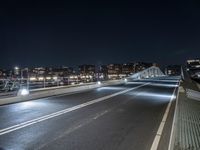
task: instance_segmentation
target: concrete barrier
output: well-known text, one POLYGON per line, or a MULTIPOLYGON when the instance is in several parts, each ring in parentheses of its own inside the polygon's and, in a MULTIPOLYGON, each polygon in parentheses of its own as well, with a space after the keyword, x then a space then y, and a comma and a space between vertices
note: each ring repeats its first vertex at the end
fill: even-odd
POLYGON ((200 92, 200 84, 198 83, 196 83, 199 90, 200 92))
POLYGON ((31 90, 31 93, 29 95, 23 96, 17 96, 13 97, 5 98, 0 99, 0 105, 2 105, 14 103, 31 100, 47 97, 63 94, 72 93, 87 90, 97 88, 103 86, 113 85, 123 83, 123 80, 112 80, 110 81, 106 81, 101 83, 100 85, 95 82, 76 86, 75 85, 69 86, 55 87, 39 89, 31 90))

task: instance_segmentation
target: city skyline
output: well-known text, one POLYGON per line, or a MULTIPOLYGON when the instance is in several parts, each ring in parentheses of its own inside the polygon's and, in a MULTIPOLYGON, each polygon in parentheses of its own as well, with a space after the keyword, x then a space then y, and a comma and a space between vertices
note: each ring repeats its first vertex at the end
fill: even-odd
MULTIPOLYGON (((1 69, 11 70, 17 67, 18 68, 20 69, 31 68, 29 69, 34 68, 53 68, 51 69, 60 68, 72 68, 76 70, 80 67, 78 66, 85 65, 93 65, 97 68, 99 67, 108 65, 113 64, 123 65, 128 64, 146 63, 149 64, 147 63, 151 64, 155 64, 162 68, 163 67, 163 68, 170 65, 173 65, 171 64, 168 65, 168 63, 166 66, 162 66, 159 64, 155 62, 139 61, 126 61, 128 62, 123 62, 119 63, 121 62, 104 63, 98 63, 96 64, 92 63, 94 64, 90 63, 86 63, 74 65, 69 65, 65 64, 59 65, 34 65, 30 66, 24 65, 13 64, 8 67, 4 67, 0 66, 0 70, 1 69)), ((178 64, 177 64, 175 65, 180 65, 178 64)))

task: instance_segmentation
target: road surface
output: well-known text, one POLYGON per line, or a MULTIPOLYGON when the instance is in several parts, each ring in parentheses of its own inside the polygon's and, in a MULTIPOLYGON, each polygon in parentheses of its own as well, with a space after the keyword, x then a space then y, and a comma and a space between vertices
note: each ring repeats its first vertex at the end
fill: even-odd
POLYGON ((167 106, 172 97, 178 83, 178 78, 168 78, 170 77, 153 80, 148 80, 133 82, 112 86, 101 87, 96 89, 85 91, 79 93, 62 95, 8 105, 0 106, 0 150, 36 150, 56 150, 54 149, 74 150, 149 150, 151 147, 167 106))

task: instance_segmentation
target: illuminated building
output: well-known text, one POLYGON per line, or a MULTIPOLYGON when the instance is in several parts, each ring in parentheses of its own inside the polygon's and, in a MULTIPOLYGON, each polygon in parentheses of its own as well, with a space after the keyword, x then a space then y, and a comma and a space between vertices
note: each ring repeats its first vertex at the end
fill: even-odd
POLYGON ((79 73, 80 77, 83 82, 90 82, 95 80, 96 76, 95 77, 96 73, 96 70, 95 65, 81 65, 77 68, 79 69, 79 73))
POLYGON ((189 70, 192 69, 200 69, 200 59, 194 59, 192 60, 187 60, 187 67, 189 70))
POLYGON ((122 74, 122 65, 120 64, 110 64, 108 65, 107 65, 108 79, 119 79, 120 78, 120 74, 122 74))
POLYGON ((186 67, 187 65, 187 70, 191 78, 196 81, 200 83, 200 59, 194 59, 190 60, 187 60, 187 62, 186 67))

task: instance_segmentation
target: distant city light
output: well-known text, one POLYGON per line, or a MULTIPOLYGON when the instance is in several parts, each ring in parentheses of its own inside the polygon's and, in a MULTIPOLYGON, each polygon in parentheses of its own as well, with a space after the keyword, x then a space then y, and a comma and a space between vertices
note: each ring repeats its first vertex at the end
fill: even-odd
POLYGON ((101 85, 101 82, 99 81, 96 83, 99 85, 101 85))
POLYGON ((73 75, 68 78, 73 79, 75 78, 76 80, 78 77, 73 75))
POLYGON ((127 82, 127 79, 125 77, 124 81, 127 82))
POLYGON ((39 77, 38 80, 40 81, 44 80, 44 77, 39 77))
POLYGON ((58 77, 56 75, 54 78, 53 76, 53 80, 58 80, 58 77))
POLYGON ((13 68, 16 70, 18 70, 20 68, 16 66, 16 67, 13 68))
POLYGON ((30 77, 30 81, 35 81, 38 80, 34 77, 30 77))
POLYGON ((46 77, 46 80, 50 80, 52 78, 50 77, 46 77))
POLYGON ((103 79, 104 77, 104 75, 101 75, 98 77, 103 79))

